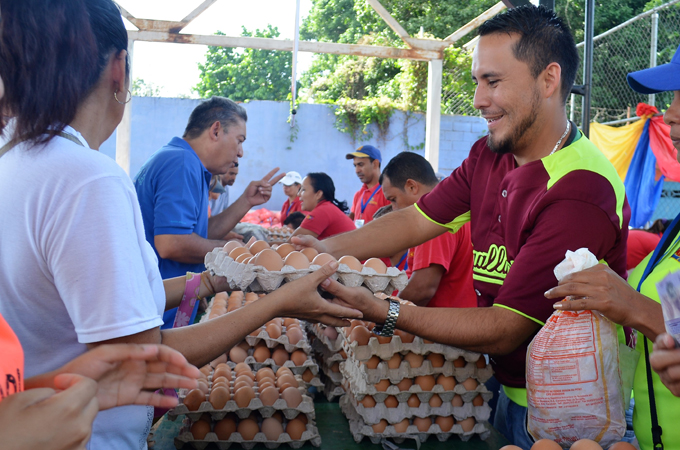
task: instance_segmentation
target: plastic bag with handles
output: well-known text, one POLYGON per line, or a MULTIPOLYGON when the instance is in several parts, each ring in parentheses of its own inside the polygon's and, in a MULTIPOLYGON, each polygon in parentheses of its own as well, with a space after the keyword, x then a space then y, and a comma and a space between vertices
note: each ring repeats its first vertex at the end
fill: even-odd
MULTIPOLYGON (((614 443, 620 441, 626 430, 624 394, 619 359, 619 344, 615 324, 596 311, 558 311, 554 312, 528 347, 526 372, 528 405, 528 430, 535 439, 552 439, 566 449, 579 439, 592 439, 605 448, 614 443)), ((567 251, 565 260, 554 269, 558 280, 571 273, 592 267, 598 263, 596 257, 585 248, 575 252, 567 251)))

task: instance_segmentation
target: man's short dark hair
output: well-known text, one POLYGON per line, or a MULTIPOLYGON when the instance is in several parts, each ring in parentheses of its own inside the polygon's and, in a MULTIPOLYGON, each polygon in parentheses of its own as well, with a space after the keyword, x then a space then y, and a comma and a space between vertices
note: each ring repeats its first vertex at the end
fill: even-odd
POLYGON ((184 132, 183 138, 194 139, 201 135, 204 131, 212 126, 216 121, 220 122, 221 126, 226 132, 230 125, 236 124, 240 121, 247 122, 247 114, 244 107, 229 99, 224 97, 215 96, 200 103, 191 113, 188 123, 184 132))
POLYGON ((514 47, 513 52, 515 58, 528 64, 533 77, 536 78, 550 63, 555 62, 559 64, 562 70, 561 75, 561 93, 565 104, 573 85, 579 63, 579 58, 573 37, 567 25, 551 10, 541 6, 527 5, 513 8, 486 21, 478 28, 478 35, 483 36, 496 33, 519 34, 520 38, 514 47))
POLYGON ((289 225, 294 229, 298 229, 305 218, 306 217, 304 213, 297 211, 296 211, 287 216, 285 220, 284 221, 283 225, 289 225))
POLYGON ((411 179, 426 186, 435 186, 438 182, 436 175, 430 163, 423 157, 416 153, 410 152, 402 152, 397 155, 388 162, 381 175, 379 181, 382 186, 384 177, 389 178, 390 184, 395 187, 403 191, 407 180, 411 179))

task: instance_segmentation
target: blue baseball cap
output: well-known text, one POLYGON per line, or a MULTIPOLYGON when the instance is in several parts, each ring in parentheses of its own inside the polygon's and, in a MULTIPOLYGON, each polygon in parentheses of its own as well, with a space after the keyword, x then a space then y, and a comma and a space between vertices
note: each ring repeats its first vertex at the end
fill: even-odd
POLYGON ((354 152, 346 154, 346 159, 350 160, 356 157, 363 158, 372 158, 379 161, 381 164, 382 160, 381 153, 378 149, 371 145, 365 145, 359 148, 354 152))
POLYGON ((635 91, 644 94, 653 94, 661 92, 680 90, 680 48, 679 46, 670 63, 665 64, 655 67, 634 72, 628 74, 627 79, 629 86, 635 91))

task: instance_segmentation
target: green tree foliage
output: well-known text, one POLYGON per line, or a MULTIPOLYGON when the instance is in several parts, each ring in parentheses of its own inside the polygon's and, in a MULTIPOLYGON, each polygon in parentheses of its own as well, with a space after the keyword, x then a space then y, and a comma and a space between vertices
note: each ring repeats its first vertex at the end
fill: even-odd
MULTIPOLYGON (((198 65, 201 72, 200 81, 194 89, 201 97, 205 98, 217 95, 227 97, 235 101, 258 100, 269 100, 284 101, 289 97, 291 88, 292 58, 291 52, 248 49, 239 49, 209 46, 206 55, 206 62, 198 65)), ((242 36, 252 37, 277 38, 280 34, 277 28, 268 24, 267 29, 251 32, 243 27, 242 36)))
POLYGON ((130 90, 133 96, 146 97, 161 97, 160 88, 152 82, 147 82, 141 78, 136 78, 131 82, 130 90))

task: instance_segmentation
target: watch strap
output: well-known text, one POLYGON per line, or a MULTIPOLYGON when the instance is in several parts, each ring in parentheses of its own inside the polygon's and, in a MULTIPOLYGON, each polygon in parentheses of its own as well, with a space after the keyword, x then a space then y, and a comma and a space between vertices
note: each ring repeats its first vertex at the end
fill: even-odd
POLYGON ((400 305, 399 301, 389 298, 387 298, 390 304, 385 322, 382 326, 376 326, 373 331, 376 334, 383 337, 389 337, 393 336, 397 321, 400 311, 400 305))

